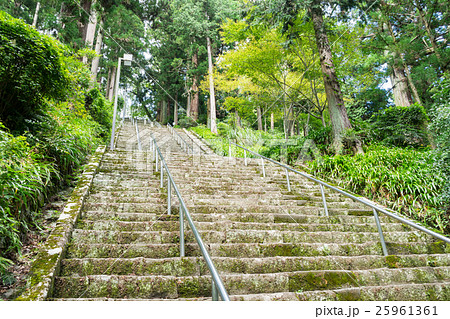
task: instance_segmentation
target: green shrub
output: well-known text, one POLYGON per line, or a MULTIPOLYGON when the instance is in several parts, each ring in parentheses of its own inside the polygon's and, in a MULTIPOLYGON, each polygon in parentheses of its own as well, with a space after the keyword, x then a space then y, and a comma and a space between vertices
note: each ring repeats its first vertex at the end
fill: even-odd
POLYGON ((112 123, 112 105, 101 93, 96 87, 87 93, 85 99, 85 107, 86 109, 93 119, 95 121, 100 124, 102 128, 100 134, 105 140, 109 137, 111 129, 112 123))
POLYGON ((100 136, 105 132, 99 124, 92 119, 80 105, 77 109, 66 102, 62 103, 57 103, 49 102, 48 109, 46 115, 40 116, 34 121, 29 122, 30 131, 27 136, 29 143, 33 145, 47 160, 53 163, 65 180, 83 164, 87 155, 101 142, 100 136))
POLYGON ((13 131, 24 132, 24 119, 32 119, 35 114, 41 114, 44 98, 50 98, 61 99, 65 97, 69 86, 70 74, 62 62, 63 58, 64 46, 52 37, 41 34, 32 27, 20 20, 13 18, 0 10, 0 100, 0 120, 13 131))
POLYGON ((439 195, 445 180, 444 175, 439 171, 433 168, 435 157, 433 151, 421 151, 410 149, 394 148, 378 145, 373 145, 367 149, 366 153, 353 156, 346 155, 330 156, 325 156, 319 161, 314 161, 310 167, 313 174, 317 176, 334 180, 341 186, 351 191, 383 203, 435 228, 449 233, 450 229, 448 216, 437 213, 439 206, 439 195))
POLYGON ((182 128, 189 128, 194 127, 198 125, 192 118, 185 116, 187 117, 181 117, 178 121, 178 126, 182 128))
POLYGON ((372 140, 388 145, 404 147, 408 146, 417 147, 427 146, 428 142, 426 129, 428 118, 424 108, 418 105, 413 105, 408 107, 391 107, 379 112, 374 115, 375 120, 372 125, 372 140))
POLYGON ((313 140, 317 147, 323 152, 325 152, 327 148, 331 143, 332 139, 332 127, 330 126, 325 126, 327 127, 322 127, 319 129, 312 129, 308 134, 307 139, 309 139, 313 140))

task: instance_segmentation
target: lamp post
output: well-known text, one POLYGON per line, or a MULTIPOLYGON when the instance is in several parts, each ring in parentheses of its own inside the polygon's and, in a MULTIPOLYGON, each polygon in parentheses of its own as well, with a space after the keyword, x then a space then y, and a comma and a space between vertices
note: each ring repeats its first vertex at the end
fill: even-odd
POLYGON ((114 105, 114 109, 112 127, 110 146, 110 150, 114 150, 115 127, 116 122, 117 110, 118 94, 121 65, 122 60, 124 61, 124 65, 129 66, 131 65, 132 58, 132 54, 124 54, 124 57, 118 59, 118 66, 115 83, 115 90, 114 105))

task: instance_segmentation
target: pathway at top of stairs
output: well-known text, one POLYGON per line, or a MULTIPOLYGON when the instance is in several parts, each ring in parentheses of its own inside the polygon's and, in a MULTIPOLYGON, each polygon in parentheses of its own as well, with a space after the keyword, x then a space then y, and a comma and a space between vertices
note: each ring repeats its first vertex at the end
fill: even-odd
POLYGON ((53 299, 94 299, 211 300, 211 277, 190 229, 186 229, 186 257, 179 258, 179 229, 177 201, 173 200, 172 215, 167 215, 167 192, 160 187, 159 173, 154 169, 153 155, 149 150, 150 135, 154 136, 217 269, 232 300, 450 300, 450 246, 380 215, 390 257, 383 256, 372 211, 340 195, 326 192, 331 217, 323 216, 322 198, 318 186, 298 176, 291 176, 292 192, 287 191, 285 171, 266 163, 267 177, 263 177, 260 161, 250 160, 246 167, 242 159, 230 159, 213 154, 198 138, 183 130, 175 130, 186 140, 208 153, 186 154, 172 137, 167 128, 158 128, 140 123, 139 130, 143 151, 137 151, 136 128, 126 121, 120 132, 116 150, 105 154, 82 215, 73 233, 70 245, 55 282, 53 299))

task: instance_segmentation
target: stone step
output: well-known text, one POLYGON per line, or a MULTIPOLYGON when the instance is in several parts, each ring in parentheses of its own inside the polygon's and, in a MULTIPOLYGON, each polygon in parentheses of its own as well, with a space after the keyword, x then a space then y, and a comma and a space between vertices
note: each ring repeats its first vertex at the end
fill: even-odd
MULTIPOLYGON (((363 243, 373 241, 377 241, 379 237, 378 233, 360 232, 339 232, 335 231, 329 232, 310 232, 288 231, 266 230, 236 230, 216 231, 212 231, 206 230, 200 231, 203 241, 210 243, 296 243, 300 242, 317 243, 334 243, 338 242, 363 243)), ((90 230, 75 229, 72 235, 72 241, 75 243, 117 243, 121 244, 142 243, 177 243, 179 240, 179 232, 175 231, 112 231, 90 230)), ((384 232, 386 242, 421 242, 425 243, 430 240, 430 236, 426 234, 422 234, 411 232, 384 232)), ((190 231, 185 231, 185 242, 196 242, 190 231)))
MULTIPOLYGON (((221 222, 225 221, 238 222, 265 223, 278 223, 321 224, 325 225, 330 224, 340 224, 344 225, 355 224, 372 224, 375 218, 368 216, 360 216, 344 215, 327 217, 323 216, 288 214, 277 214, 269 213, 265 214, 257 213, 232 213, 228 212, 216 213, 192 213, 196 209, 192 209, 191 216, 195 222, 221 222)), ((98 211, 84 211, 82 217, 86 220, 94 221, 97 220, 109 220, 136 222, 140 221, 145 222, 157 220, 178 220, 178 207, 172 207, 172 215, 166 215, 166 205, 161 205, 160 213, 129 213, 98 211)), ((383 226, 391 222, 389 217, 379 216, 383 226)), ((402 225, 404 231, 410 230, 410 226, 402 225)))
POLYGON ((419 301, 435 301, 450 300, 450 281, 441 281, 443 282, 414 284, 415 283, 378 286, 369 286, 317 291, 309 292, 285 292, 266 294, 230 295, 230 301, 324 301, 419 301))
MULTIPOLYGON (((293 214, 322 216, 324 210, 320 207, 313 207, 281 205, 254 205, 253 203, 245 206, 238 204, 230 205, 229 203, 225 205, 218 205, 198 204, 194 206, 187 204, 188 209, 191 214, 199 213, 201 214, 234 213, 249 214, 247 213, 270 214, 281 214, 279 215, 293 214)), ((88 201, 84 206, 84 211, 99 211, 106 212, 129 213, 154 213, 167 211, 167 203, 149 205, 145 203, 112 203, 104 201, 94 203, 88 201)), ((330 216, 339 215, 368 216, 373 216, 373 212, 369 210, 350 208, 331 208, 330 206, 329 211, 330 216)), ((176 205, 172 210, 177 211, 176 205)))
MULTIPOLYGON (((314 243, 272 243, 268 244, 250 243, 231 243, 220 244, 208 243, 207 248, 211 256, 221 257, 260 258, 278 256, 348 256, 375 255, 382 255, 382 250, 379 241, 375 241, 362 244, 314 243)), ((93 244, 79 243, 71 243, 67 252, 67 258, 132 258, 137 257, 156 258, 179 257, 180 244, 144 244, 140 243, 126 244, 113 244, 97 243, 93 244)), ((441 243, 433 243, 426 245, 422 243, 391 243, 387 243, 388 252, 393 255, 418 254, 446 254, 450 253, 450 245, 446 245, 441 243)), ((185 247, 186 256, 200 256, 200 251, 196 243, 187 243, 185 247)))
MULTIPOLYGON (((440 282, 424 283, 408 283, 382 286, 376 285, 372 286, 358 287, 330 290, 309 292, 296 293, 296 300, 305 301, 356 301, 360 300, 371 301, 437 301, 450 300, 450 280, 444 280, 440 282)), ((238 298, 234 298, 230 296, 230 300, 243 300, 238 298)))
MULTIPOLYGON (((198 230, 213 230, 217 231, 234 230, 257 230, 302 231, 306 232, 327 231, 352 232, 378 232, 377 227, 375 223, 371 224, 323 224, 275 223, 236 222, 227 221, 199 222, 197 219, 196 226, 198 230)), ((153 221, 128 221, 102 220, 98 219, 94 221, 84 220, 78 222, 77 227, 86 230, 132 231, 175 231, 179 229, 179 224, 178 220, 170 221, 161 221, 156 219, 153 221)), ((401 223, 395 224, 387 224, 383 225, 383 232, 405 231, 405 228, 401 223)))
MULTIPOLYGON (((257 274, 314 270, 357 270, 383 268, 442 267, 450 267, 450 255, 422 255, 386 256, 367 255, 365 256, 327 256, 305 257, 287 257, 283 256, 259 258, 245 258, 213 257, 212 260, 220 274, 234 273, 257 274)), ((167 276, 200 276, 209 274, 209 269, 202 257, 177 257, 157 259, 139 257, 135 258, 76 258, 62 260, 60 276, 72 276, 77 274, 81 276, 96 275, 127 275, 131 274, 141 276, 157 274, 167 276)))
MULTIPOLYGON (((222 279, 229 294, 251 294, 326 290, 368 286, 381 286, 396 283, 400 284, 439 283, 449 277, 450 267, 417 267, 394 269, 385 268, 366 270, 357 270, 303 271, 260 274, 221 274, 222 279)), ((211 278, 207 276, 185 276, 181 277, 156 275, 141 276, 89 275, 88 276, 60 277, 55 277, 54 297, 61 298, 74 297, 95 298, 99 297, 118 298, 166 298, 170 299, 191 297, 210 296, 211 292, 211 278)))

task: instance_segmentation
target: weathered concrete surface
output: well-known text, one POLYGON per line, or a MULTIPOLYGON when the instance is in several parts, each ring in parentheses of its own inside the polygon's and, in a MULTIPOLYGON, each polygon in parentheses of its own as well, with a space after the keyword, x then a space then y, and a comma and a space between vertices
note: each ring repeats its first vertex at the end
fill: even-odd
MULTIPOLYGON (((211 292, 210 275, 190 230, 186 228, 186 257, 179 258, 179 212, 177 199, 172 201, 172 215, 167 215, 167 190, 160 188, 159 167, 155 168, 152 152, 147 152, 150 134, 154 135, 188 207, 192 217, 221 276, 232 300, 381 300, 385 298, 392 300, 448 300, 449 292, 446 286, 450 281, 450 246, 419 233, 385 216, 380 216, 390 256, 383 256, 378 233, 371 210, 336 193, 326 193, 330 216, 324 217, 320 189, 312 182, 291 176, 292 191, 287 190, 284 171, 272 165, 266 164, 266 178, 262 177, 260 161, 250 160, 246 167, 242 159, 230 159, 211 154, 194 155, 183 153, 166 128, 157 128, 140 124, 141 143, 144 151, 138 151, 135 127, 126 122, 118 140, 116 151, 106 153, 93 183, 91 194, 87 200, 55 280, 55 288, 50 298, 57 300, 112 300, 129 299, 152 300, 210 300, 211 292)), ((187 139, 186 132, 178 130, 187 139)))

